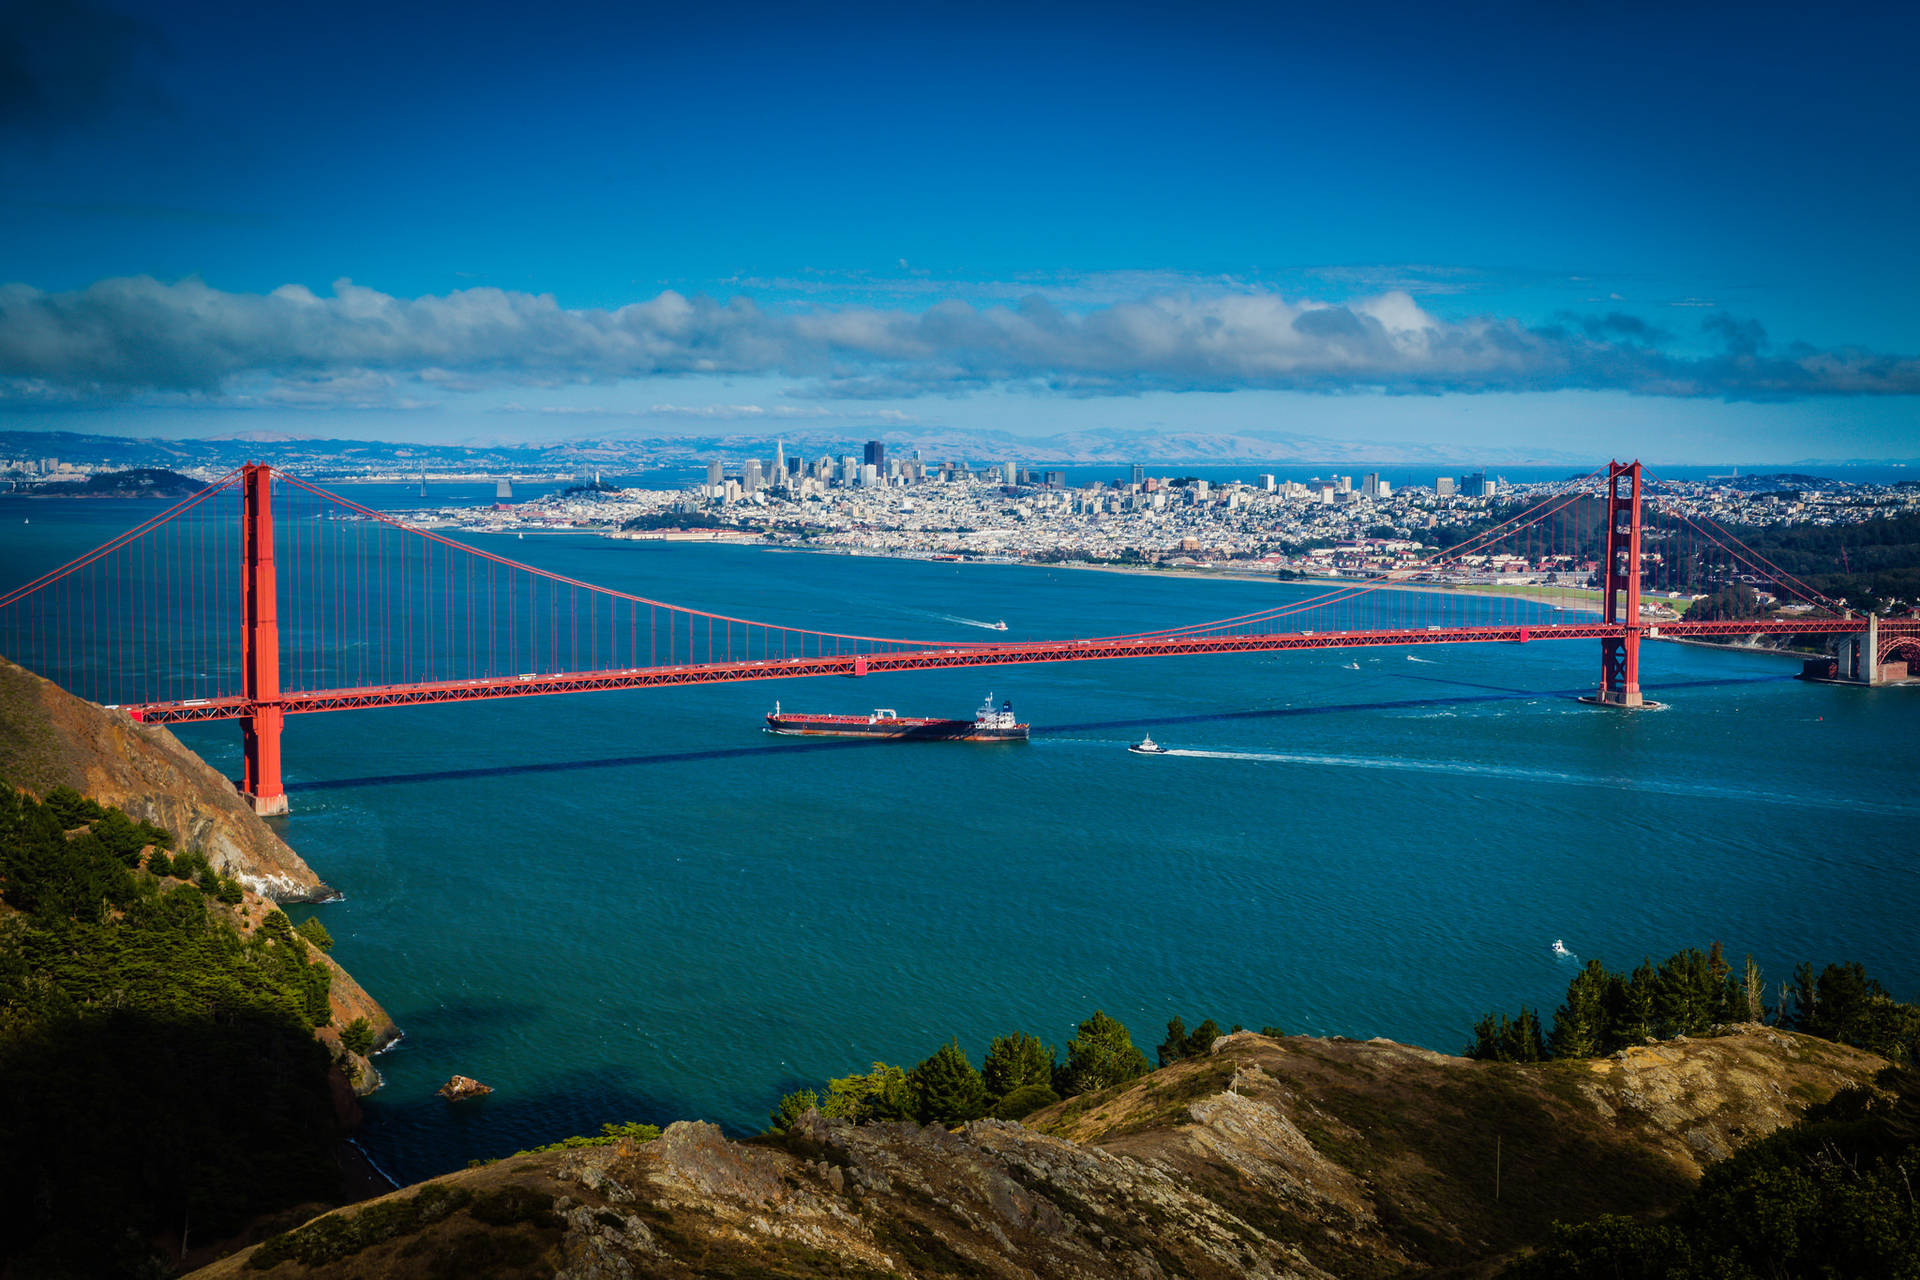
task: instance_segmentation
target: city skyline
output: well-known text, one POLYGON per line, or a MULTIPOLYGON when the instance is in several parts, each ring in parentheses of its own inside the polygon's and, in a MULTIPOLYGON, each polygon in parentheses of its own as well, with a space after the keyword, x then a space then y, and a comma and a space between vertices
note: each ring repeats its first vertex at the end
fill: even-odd
POLYGON ((1900 57, 1914 22, 1902 9, 1585 14, 1496 7, 1472 21, 1399 5, 1362 20, 1288 10, 978 10, 959 16, 847 6, 814 16, 743 5, 703 15, 575 4, 528 24, 502 5, 230 13, 216 6, 62 3, 4 20, 0 52, 21 74, 0 108, 0 169, 14 195, 0 207, 0 428, 176 437, 246 432, 439 442, 705 436, 814 426, 862 439, 898 431, 1043 439, 1090 433, 1377 442, 1554 459, 1644 452, 1676 464, 1919 457, 1920 325, 1909 304, 1920 270, 1907 222, 1920 177, 1907 137, 1900 57))

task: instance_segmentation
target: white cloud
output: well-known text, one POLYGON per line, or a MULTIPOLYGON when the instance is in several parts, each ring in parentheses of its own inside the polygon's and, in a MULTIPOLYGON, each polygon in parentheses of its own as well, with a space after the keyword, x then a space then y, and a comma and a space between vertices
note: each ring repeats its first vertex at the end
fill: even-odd
MULTIPOLYGON (((1258 388, 1317 391, 1376 389, 1399 393, 1612 389, 1659 395, 1781 398, 1820 394, 1920 393, 1920 360, 1851 350, 1779 352, 1723 323, 1724 351, 1706 355, 1681 353, 1668 338, 1622 316, 1588 317, 1534 327, 1497 315, 1448 321, 1429 314, 1404 290, 1388 290, 1341 305, 1297 300, 1223 281, 1070 308, 1038 291, 1008 305, 975 306, 948 297, 920 309, 855 306, 775 312, 740 297, 723 302, 669 291, 617 309, 566 309, 554 297, 483 287, 407 300, 339 280, 328 297, 294 284, 260 295, 224 292, 193 279, 168 284, 142 277, 105 280, 73 293, 48 293, 23 285, 0 286, 0 402, 176 394, 233 399, 263 379, 276 384, 282 402, 401 403, 409 386, 423 391, 614 382, 663 375, 776 375, 797 379, 801 397, 897 397, 998 386, 1093 394, 1258 388)), ((754 417, 768 414, 762 405, 664 405, 652 411, 667 416, 754 417)))

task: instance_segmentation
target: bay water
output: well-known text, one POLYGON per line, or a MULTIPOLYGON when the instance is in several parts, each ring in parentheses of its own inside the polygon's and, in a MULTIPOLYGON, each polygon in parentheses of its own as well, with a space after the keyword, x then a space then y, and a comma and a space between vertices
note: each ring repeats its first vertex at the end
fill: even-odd
MULTIPOLYGON (((387 1085, 369 1101, 362 1145, 403 1181, 616 1122, 706 1118, 749 1133, 783 1092, 885 1061, 910 1065, 954 1035, 977 1063, 992 1034, 1025 1029, 1060 1047, 1095 1007, 1120 1018, 1150 1054, 1169 1016, 1460 1048, 1487 1009, 1552 1008, 1585 958, 1619 967, 1718 939, 1780 981, 1799 960, 1857 959, 1904 999, 1920 996, 1912 920, 1920 916, 1920 792, 1910 760, 1920 733, 1920 690, 1803 685, 1793 658, 1647 644, 1642 677, 1665 711, 1606 713, 1571 700, 1598 680, 1597 642, 1149 659, 637 691, 292 717, 284 742, 292 814, 276 826, 345 900, 311 909, 337 939, 333 955, 390 1009, 407 1037, 377 1061, 387 1085), (770 708, 966 717, 990 691, 1035 726, 1029 744, 841 743, 771 737, 761 719, 770 708), (450 1106, 432 1092, 456 1071, 495 1087, 485 1101, 450 1106), (1124 749, 1147 731, 1177 754, 1143 758, 1124 749)), ((572 577, 696 607, 836 630, 957 640, 1105 634, 1212 619, 1274 604, 1301 587, 1005 565, 973 565, 557 535, 481 544, 572 577)), ((151 515, 140 503, 0 499, 0 590, 151 515)), ((208 724, 176 732, 228 776, 239 775, 238 727, 208 724)))

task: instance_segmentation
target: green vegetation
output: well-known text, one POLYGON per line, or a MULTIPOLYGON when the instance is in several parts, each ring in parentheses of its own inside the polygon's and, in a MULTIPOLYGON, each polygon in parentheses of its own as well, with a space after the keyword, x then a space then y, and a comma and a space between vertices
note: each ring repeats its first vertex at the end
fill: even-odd
POLYGON ((1002 1098, 1024 1088, 1037 1085, 1051 1087, 1055 1069, 1055 1051, 1037 1037, 1019 1032, 993 1038, 990 1044, 982 1069, 983 1081, 991 1097, 1002 1098))
POLYGON ((317 918, 310 917, 297 924, 296 931, 304 940, 323 952, 330 952, 334 942, 331 935, 317 918))
POLYGON ((1551 1034, 1543 1037, 1538 1016, 1524 1006, 1516 1018, 1491 1013, 1477 1023, 1466 1056, 1487 1060, 1521 1062, 1600 1056, 1646 1040, 1705 1035, 1728 1024, 1767 1021, 1872 1052, 1899 1063, 1920 1062, 1920 1006, 1898 1002, 1856 963, 1829 965, 1817 975, 1810 964, 1800 964, 1780 1006, 1768 1011, 1763 978, 1750 956, 1736 977, 1717 941, 1704 953, 1694 947, 1671 956, 1656 966, 1646 959, 1630 974, 1610 972, 1599 960, 1591 961, 1569 982, 1565 1001, 1556 1012, 1551 1034))
POLYGON ((956 1037, 914 1068, 907 1076, 914 1104, 915 1118, 922 1123, 958 1124, 985 1116, 992 1102, 981 1075, 973 1066, 959 1046, 956 1037))
MULTIPOLYGON (((782 1133, 809 1110, 818 1110, 822 1116, 860 1122, 909 1119, 953 1125, 986 1116, 1016 1121, 1072 1095, 1107 1089, 1144 1075, 1152 1068, 1147 1056, 1132 1043, 1126 1027, 1100 1010, 1078 1025, 1062 1064, 1052 1047, 1033 1035, 1016 1031, 991 1039, 981 1069, 976 1071, 955 1038, 910 1070, 875 1062, 868 1073, 829 1080, 824 1094, 810 1087, 786 1093, 769 1115, 771 1133, 782 1133)), ((1167 1041, 1159 1047, 1160 1065, 1207 1054, 1222 1030, 1209 1018, 1188 1034, 1181 1018, 1169 1022, 1167 1041)), ((1261 1033, 1276 1038, 1285 1034, 1278 1026, 1266 1026, 1261 1033)))
POLYGON ((1132 1045, 1125 1027, 1100 1011, 1079 1026, 1064 1065, 1056 1063, 1054 1050, 1035 1036, 1017 1032, 993 1038, 987 1050, 983 1070, 976 1070, 955 1038, 910 1070, 877 1062, 868 1073, 829 1080, 824 1096, 812 1088, 785 1094, 770 1115, 770 1132, 782 1133, 809 1110, 818 1110, 822 1116, 861 1122, 908 1119, 952 1125, 987 1116, 1018 1120, 1071 1094, 1131 1079, 1150 1069, 1145 1055, 1132 1045))
MULTIPOLYGON (((651 1142, 660 1136, 661 1130, 658 1126, 635 1122, 603 1123, 599 1134, 591 1136, 575 1136, 514 1153, 521 1156, 590 1147, 609 1146, 624 1140, 639 1143, 651 1142)), ((474 1163, 494 1163, 487 1161, 474 1163)))
POLYGON ((364 1057, 371 1053, 375 1040, 374 1032, 368 1019, 363 1016, 354 1019, 341 1029, 342 1044, 348 1051, 364 1057))
POLYGON ((1145 1054, 1133 1045, 1125 1026, 1097 1009, 1092 1016, 1080 1024, 1077 1035, 1068 1042, 1067 1059, 1058 1079, 1058 1091, 1067 1096, 1101 1089, 1139 1077, 1151 1069, 1145 1054))
MULTIPOLYGON (((1240 1032, 1245 1029, 1237 1023, 1224 1033, 1212 1018, 1205 1019, 1191 1033, 1187 1032, 1183 1019, 1176 1016, 1168 1021, 1167 1036, 1158 1049, 1159 1066, 1166 1067, 1178 1061, 1205 1056, 1210 1052, 1213 1042, 1223 1035, 1240 1032)), ((1262 1028, 1260 1034, 1273 1038, 1283 1037, 1285 1033, 1280 1027, 1271 1025, 1262 1028)))
POLYGON ((1550 1246, 1504 1273, 1508 1280, 1773 1280, 1790 1277, 1856 1277, 1889 1280, 1920 1279, 1920 1207, 1916 1207, 1912 1177, 1920 1166, 1920 1071, 1889 1067, 1870 1088, 1848 1088, 1798 1121, 1708 1167, 1699 1185, 1670 1217, 1654 1224, 1614 1215, 1576 1226, 1556 1225, 1550 1246))
POLYGON ((0 787, 0 1042, 0 1222, 0 1269, 19 1276, 112 1276, 153 1271, 155 1238, 208 1239, 237 1229, 257 1215, 337 1195, 340 1176, 330 1154, 338 1129, 330 1097, 327 1053, 310 1032, 328 1019, 326 967, 307 962, 306 945, 277 910, 249 937, 212 901, 228 886, 195 851, 160 859, 170 835, 65 791, 40 800, 0 787))
POLYGON ((1730 531, 1760 555, 1818 591, 1858 609, 1881 609, 1920 602, 1920 515, 1904 514, 1865 520, 1851 525, 1803 524, 1734 528, 1730 531))

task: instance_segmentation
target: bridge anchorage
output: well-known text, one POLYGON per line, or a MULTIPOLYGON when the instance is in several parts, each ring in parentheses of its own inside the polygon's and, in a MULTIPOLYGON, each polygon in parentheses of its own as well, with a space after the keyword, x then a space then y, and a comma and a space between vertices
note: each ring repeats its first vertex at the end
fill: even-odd
POLYGON ((1840 654, 1808 662, 1810 678, 1871 684, 1898 674, 1899 660, 1920 659, 1920 619, 1856 617, 1690 511, 1634 463, 1614 463, 1558 487, 1506 519, 1486 514, 1471 536, 1420 561, 1393 560, 1373 578, 1337 581, 1311 594, 1283 593, 1279 604, 1207 622, 1090 638, 970 641, 888 638, 735 617, 588 584, 400 521, 291 475, 250 463, 89 553, 0 595, 0 651, 77 694, 155 725, 238 719, 242 729, 242 791, 262 815, 287 812, 281 744, 288 718, 312 713, 667 686, 1036 663, 1273 652, 1570 640, 1600 643, 1600 684, 1584 701, 1614 710, 1650 707, 1640 685, 1641 640, 1783 634, 1839 640, 1840 654), (1726 607, 1764 591, 1796 612, 1759 618, 1726 607))

